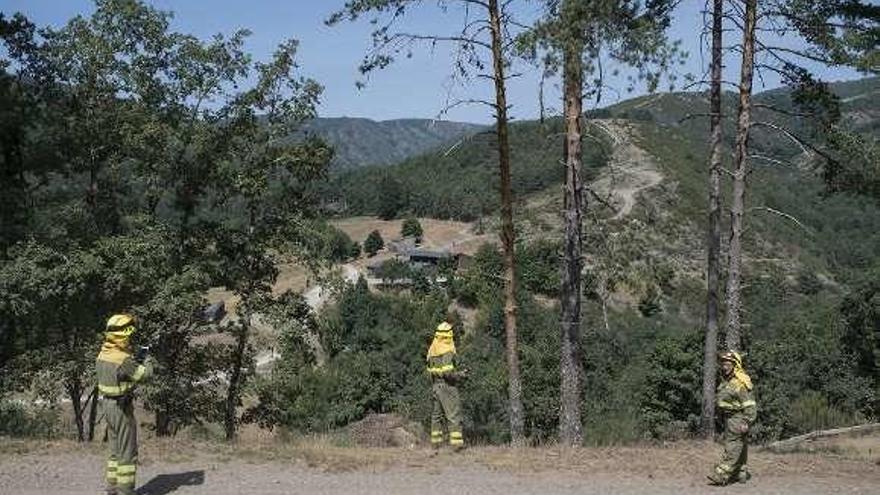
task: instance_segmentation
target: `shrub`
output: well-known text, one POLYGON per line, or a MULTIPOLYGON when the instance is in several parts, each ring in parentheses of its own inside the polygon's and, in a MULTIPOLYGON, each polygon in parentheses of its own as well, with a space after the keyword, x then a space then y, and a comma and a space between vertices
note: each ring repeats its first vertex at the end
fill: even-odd
POLYGON ((282 355, 272 376, 257 385, 259 404, 253 409, 252 418, 264 426, 280 426, 304 432, 320 432, 346 425, 371 413, 396 412, 417 420, 426 421, 430 415, 430 386, 424 367, 424 353, 435 325, 445 314, 448 300, 440 294, 430 293, 416 301, 404 296, 371 293, 363 282, 345 288, 336 304, 328 309, 316 322, 318 335, 327 356, 323 367, 305 366, 294 348, 282 347, 282 355))
POLYGON ((350 237, 343 231, 332 226, 331 229, 328 249, 329 249, 328 257, 330 261, 337 262, 344 262, 351 258, 357 258, 360 254, 360 248, 358 244, 352 241, 350 237))
POLYGON ((0 400, 0 435, 15 437, 29 437, 54 438, 59 435, 60 421, 61 414, 59 409, 52 407, 44 407, 30 408, 25 405, 5 400, 0 400))
POLYGON ((524 287, 532 292, 552 297, 559 296, 561 282, 560 275, 561 257, 560 253, 561 247, 560 242, 548 240, 539 240, 523 245, 519 250, 517 260, 519 264, 519 271, 518 275, 524 287))
POLYGON ((642 421, 650 435, 656 438, 672 437, 679 424, 697 424, 701 411, 702 369, 702 336, 700 332, 693 331, 685 334, 661 339, 647 359, 649 364, 644 390, 641 395, 641 405, 642 421))
POLYGON ((402 225, 401 232, 401 237, 411 237, 415 238, 417 244, 420 243, 423 235, 423 230, 421 225, 417 219, 413 217, 405 219, 402 225))
POLYGON ((373 230, 368 236, 364 242, 363 248, 369 257, 375 256, 376 253, 384 247, 384 241, 381 235, 377 230, 373 230))

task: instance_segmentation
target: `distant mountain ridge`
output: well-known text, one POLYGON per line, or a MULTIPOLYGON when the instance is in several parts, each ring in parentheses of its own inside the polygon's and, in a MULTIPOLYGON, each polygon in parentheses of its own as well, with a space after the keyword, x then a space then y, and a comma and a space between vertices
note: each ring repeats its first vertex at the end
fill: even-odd
POLYGON ((369 165, 391 165, 446 144, 452 145, 456 140, 479 131, 485 127, 477 124, 426 119, 401 119, 378 121, 365 118, 337 117, 335 118, 317 118, 307 123, 302 130, 322 137, 334 147, 336 155, 332 164, 332 169, 337 171, 351 169, 369 165))

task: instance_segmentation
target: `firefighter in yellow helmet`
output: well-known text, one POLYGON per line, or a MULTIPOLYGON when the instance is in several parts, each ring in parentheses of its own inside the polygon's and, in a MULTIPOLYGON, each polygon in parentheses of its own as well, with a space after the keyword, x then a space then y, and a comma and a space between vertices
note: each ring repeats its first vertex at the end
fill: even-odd
POLYGON ((721 461, 715 466, 714 471, 709 477, 710 484, 723 485, 735 482, 746 482, 751 476, 747 468, 748 444, 748 433, 757 416, 757 406, 753 393, 753 383, 743 367, 742 355, 733 351, 726 351, 719 356, 722 378, 716 393, 716 404, 724 419, 725 428, 722 438, 724 449, 721 461))
POLYGON ((461 403, 457 384, 465 375, 464 370, 456 369, 456 350, 453 338, 453 326, 445 320, 437 326, 433 339, 426 356, 427 370, 432 379, 433 410, 431 420, 431 447, 437 451, 443 444, 443 436, 444 418, 448 427, 449 443, 456 452, 464 449, 464 441, 461 424, 461 403))
POLYGON ((153 359, 133 356, 131 339, 136 330, 133 317, 126 314, 117 314, 108 319, 106 326, 105 339, 96 361, 96 370, 99 392, 102 398, 103 411, 106 422, 110 448, 106 469, 107 493, 111 495, 133 495, 135 491, 138 454, 137 435, 137 426, 134 414, 133 393, 137 385, 151 376, 153 371, 153 359))

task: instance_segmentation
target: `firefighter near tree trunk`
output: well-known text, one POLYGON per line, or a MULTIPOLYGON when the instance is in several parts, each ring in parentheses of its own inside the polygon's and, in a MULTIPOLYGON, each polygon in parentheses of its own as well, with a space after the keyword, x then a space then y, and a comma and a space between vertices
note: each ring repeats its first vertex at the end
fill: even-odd
POLYGON ((723 416, 725 428, 722 437, 724 450, 721 461, 716 465, 712 474, 708 476, 710 485, 724 485, 736 482, 747 482, 751 477, 747 467, 748 449, 748 434, 757 414, 757 406, 753 393, 753 385, 749 375, 745 372, 741 355, 737 352, 727 351, 719 356, 722 378, 716 393, 716 406, 723 416))
POLYGON ((125 314, 111 316, 107 323, 104 342, 96 361, 96 369, 99 392, 102 398, 103 412, 107 427, 110 451, 107 460, 105 477, 107 485, 106 493, 110 495, 131 495, 135 494, 137 463, 138 459, 137 426, 134 414, 134 406, 133 393, 138 384, 149 378, 153 371, 153 359, 145 356, 147 349, 143 348, 134 356, 132 348, 132 338, 136 331, 135 322, 132 316, 125 314))
POLYGON ((466 372, 457 368, 456 350, 453 338, 453 326, 445 321, 437 326, 433 339, 426 356, 427 370, 431 377, 433 400, 433 410, 431 420, 431 447, 437 451, 444 444, 444 422, 447 427, 449 443, 455 451, 460 451, 465 447, 461 423, 461 402, 457 384, 465 376, 466 372))

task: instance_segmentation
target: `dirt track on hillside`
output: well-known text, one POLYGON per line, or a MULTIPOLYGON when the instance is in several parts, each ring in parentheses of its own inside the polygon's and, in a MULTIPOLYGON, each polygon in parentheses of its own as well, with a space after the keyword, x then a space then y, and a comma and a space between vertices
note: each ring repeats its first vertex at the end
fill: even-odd
MULTIPOLYGON (((427 450, 317 448, 276 451, 267 446, 262 450, 201 452, 193 454, 180 447, 157 450, 148 446, 143 453, 139 481, 141 495, 190 494, 232 495, 237 494, 300 494, 333 495, 376 494, 388 495, 461 494, 640 494, 663 495, 735 493, 764 494, 876 494, 880 485, 880 467, 874 461, 858 461, 818 455, 776 455, 765 453, 754 455, 751 463, 755 478, 746 486, 719 488, 704 485, 704 477, 718 449, 698 444, 671 449, 651 448, 580 449, 570 452, 548 449, 475 448, 462 454, 445 453, 432 458, 427 450)), ((43 494, 82 495, 100 493, 102 457, 97 448, 84 449, 68 443, 66 452, 57 452, 62 446, 0 456, 0 494, 32 495, 43 494)))
POLYGON ((618 219, 628 215, 635 205, 638 194, 659 184, 663 179, 653 157, 646 152, 632 141, 632 131, 629 123, 613 120, 596 120, 590 122, 605 132, 611 139, 613 143, 613 150, 608 172, 591 186, 599 195, 611 194, 619 205, 613 218, 618 219))

